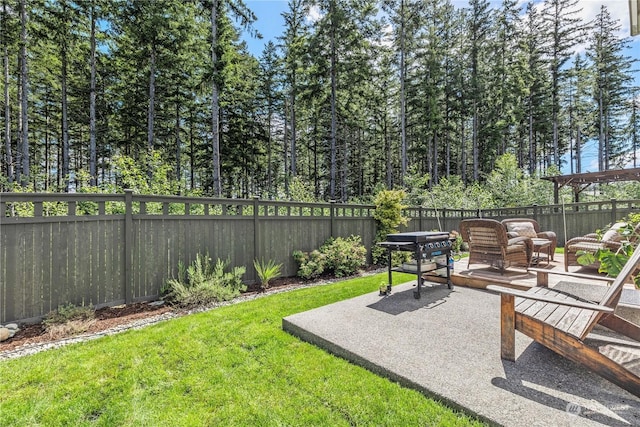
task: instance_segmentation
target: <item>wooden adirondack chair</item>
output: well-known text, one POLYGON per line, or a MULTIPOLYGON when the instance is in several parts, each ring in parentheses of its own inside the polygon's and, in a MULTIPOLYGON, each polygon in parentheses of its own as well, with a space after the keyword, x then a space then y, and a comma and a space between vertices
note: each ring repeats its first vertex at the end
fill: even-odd
POLYGON ((597 323, 636 341, 640 341, 640 326, 618 316, 614 312, 620 298, 624 283, 639 266, 640 258, 640 249, 637 249, 610 286, 606 293, 597 304, 567 293, 544 287, 534 287, 526 291, 522 291, 491 285, 486 288, 501 293, 501 358, 515 362, 515 330, 519 331, 553 351, 589 369, 640 398, 640 376, 621 364, 599 352, 598 349, 585 344, 584 340, 597 323))

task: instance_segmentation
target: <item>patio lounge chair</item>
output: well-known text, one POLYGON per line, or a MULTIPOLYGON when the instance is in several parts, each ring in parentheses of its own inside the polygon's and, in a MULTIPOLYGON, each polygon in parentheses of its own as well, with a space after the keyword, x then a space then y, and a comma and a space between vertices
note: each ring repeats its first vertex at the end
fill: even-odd
MULTIPOLYGON (((585 252, 594 253, 599 249, 609 249, 614 252, 618 250, 622 245, 623 236, 617 231, 626 225, 626 223, 621 222, 613 225, 599 239, 597 233, 591 233, 584 236, 574 237, 566 242, 564 251, 565 271, 568 271, 568 266, 580 266, 598 269, 601 264, 597 261, 588 265, 581 265, 577 260, 581 253, 585 252)), ((640 222, 636 227, 633 233, 629 238, 631 242, 635 241, 640 230, 640 222)))
POLYGON ((549 255, 552 262, 554 259, 554 255, 557 245, 557 237, 555 232, 551 231, 540 231, 540 226, 536 220, 529 218, 511 218, 502 220, 502 224, 504 224, 507 229, 508 237, 516 237, 521 236, 548 240, 551 242, 549 248, 549 255))
POLYGON ((615 310, 621 295, 624 283, 637 268, 640 261, 640 250, 636 250, 598 303, 594 303, 567 293, 544 287, 534 287, 526 291, 522 291, 491 285, 486 288, 501 293, 501 358, 515 362, 515 330, 519 331, 553 351, 574 362, 582 365, 636 396, 640 397, 640 377, 623 362, 616 361, 601 353, 598 348, 592 347, 585 343, 585 339, 597 323, 636 341, 640 341, 640 327, 616 315, 615 310))
POLYGON ((464 242, 468 243, 469 249, 468 265, 475 263, 486 264, 499 269, 503 274, 505 269, 513 265, 519 265, 527 268, 530 264, 533 251, 533 245, 530 237, 521 237, 509 238, 505 227, 498 221, 491 219, 468 219, 460 221, 460 231, 464 242))

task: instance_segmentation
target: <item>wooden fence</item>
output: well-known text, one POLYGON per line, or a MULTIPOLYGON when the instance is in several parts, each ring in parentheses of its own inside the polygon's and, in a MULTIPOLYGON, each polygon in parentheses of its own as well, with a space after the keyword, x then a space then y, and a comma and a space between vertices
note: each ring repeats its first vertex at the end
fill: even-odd
MULTIPOLYGON (((136 195, 129 191, 116 195, 94 194, 0 193, 0 323, 36 320, 60 305, 69 303, 101 306, 135 302, 157 298, 166 279, 177 276, 178 262, 189 264, 198 253, 208 253, 212 259, 228 260, 231 266, 246 266, 244 279, 248 284, 258 280, 253 264, 254 258, 283 264, 283 276, 294 276, 298 268, 292 256, 294 250, 309 251, 318 248, 330 237, 360 236, 369 253, 376 237, 375 206, 332 203, 305 203, 250 200, 136 195)), ((635 210, 640 201, 611 201, 596 203, 580 203, 567 205, 563 215, 563 206, 528 207, 479 211, 437 210, 426 208, 408 208, 404 214, 412 219, 404 231, 457 229, 460 219, 480 216, 501 219, 508 217, 531 217, 537 219, 543 229, 558 231, 560 245, 564 242, 564 216, 568 236, 581 235, 612 222, 635 210)))

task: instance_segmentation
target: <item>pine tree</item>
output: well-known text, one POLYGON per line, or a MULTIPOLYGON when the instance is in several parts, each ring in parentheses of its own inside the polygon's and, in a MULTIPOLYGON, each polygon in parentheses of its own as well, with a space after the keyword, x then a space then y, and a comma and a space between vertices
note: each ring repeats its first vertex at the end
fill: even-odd
POLYGON ((606 170, 610 168, 612 162, 616 161, 624 150, 620 121, 622 113, 621 109, 629 92, 632 79, 631 68, 633 60, 622 53, 628 44, 628 40, 618 38, 617 34, 620 28, 620 24, 612 19, 607 8, 603 5, 594 22, 594 30, 589 39, 589 45, 587 51, 587 57, 591 60, 594 77, 593 98, 597 106, 596 123, 598 138, 599 170, 606 170))
POLYGON ((289 195, 289 180, 297 175, 298 171, 297 153, 298 149, 298 121, 297 116, 299 94, 304 90, 302 83, 304 79, 304 55, 307 48, 309 35, 305 21, 308 8, 307 0, 288 0, 289 11, 282 14, 285 21, 285 29, 281 40, 284 53, 284 63, 285 83, 288 93, 288 97, 286 105, 288 120, 284 120, 288 125, 288 144, 286 137, 283 147, 283 154, 285 194, 289 195), (290 153, 290 163, 287 167, 287 153, 290 153))
POLYGON ((561 155, 564 150, 560 141, 559 119, 560 111, 560 91, 566 72, 564 66, 572 56, 575 47, 584 40, 586 29, 579 16, 581 9, 576 8, 579 2, 578 0, 546 0, 542 12, 548 44, 546 47, 549 60, 551 79, 552 132, 551 163, 561 168, 561 155))

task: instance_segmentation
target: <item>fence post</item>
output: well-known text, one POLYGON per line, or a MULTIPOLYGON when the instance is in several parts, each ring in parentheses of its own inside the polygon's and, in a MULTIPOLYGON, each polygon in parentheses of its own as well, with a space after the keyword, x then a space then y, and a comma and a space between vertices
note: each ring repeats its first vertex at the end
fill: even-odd
POLYGON ((442 216, 441 214, 442 220, 442 227, 443 229, 439 231, 449 231, 449 227, 447 227, 447 210, 448 209, 444 208, 441 210, 442 216))
POLYGON ((124 245, 124 260, 125 264, 124 281, 124 295, 126 304, 131 304, 133 301, 132 266, 133 252, 132 244, 133 222, 132 214, 133 216, 132 201, 133 190, 129 189, 125 189, 125 204, 124 245))
POLYGON ((419 221, 419 230, 424 230, 423 219, 423 207, 421 206, 418 207, 419 221))
POLYGON ((330 200, 330 237, 333 238, 334 236, 334 220, 335 212, 334 212, 336 200, 330 200))
POLYGON ((610 223, 614 225, 617 221, 618 220, 617 215, 617 205, 615 197, 614 199, 611 199, 612 208, 611 213, 611 219, 610 223))
POLYGON ((259 207, 259 200, 258 196, 253 196, 253 204, 254 226, 254 232, 253 259, 258 259, 259 247, 259 217, 258 213, 259 207))
POLYGON ((538 217, 539 212, 538 210, 538 206, 537 204, 533 204, 533 219, 537 222, 539 222, 538 217))

